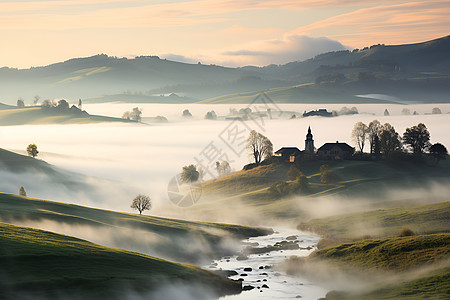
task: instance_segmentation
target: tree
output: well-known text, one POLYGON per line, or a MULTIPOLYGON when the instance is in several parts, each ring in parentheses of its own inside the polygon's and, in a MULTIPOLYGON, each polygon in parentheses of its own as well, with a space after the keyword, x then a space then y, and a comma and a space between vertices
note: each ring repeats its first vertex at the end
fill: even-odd
POLYGON ((352 133, 352 137, 356 143, 361 153, 363 153, 364 145, 365 147, 365 142, 369 133, 369 129, 368 126, 361 122, 357 122, 354 127, 352 133))
POLYGON ((302 175, 303 175, 301 171, 294 165, 291 165, 286 175, 289 180, 294 180, 298 177, 302 175))
POLYGON ((435 107, 432 109, 432 114, 442 114, 441 110, 439 109, 441 108, 435 107))
POLYGON ((69 109, 69 104, 66 100, 62 99, 60 100, 59 100, 56 107, 61 110, 64 110, 69 109))
POLYGON ((432 157, 436 160, 436 164, 438 164, 440 160, 445 160, 447 155, 448 155, 448 152, 445 146, 439 143, 435 143, 429 147, 429 151, 432 157))
POLYGON ((37 149, 37 145, 35 144, 29 144, 26 149, 27 152, 29 156, 33 157, 34 158, 38 155, 39 151, 37 149))
POLYGON ((124 113, 122 116, 122 118, 135 121, 138 122, 140 122, 142 118, 141 116, 142 112, 142 110, 137 107, 134 107, 131 112, 129 111, 124 112, 124 113))
POLYGON ((253 157, 256 164, 259 164, 263 159, 267 159, 273 155, 273 144, 268 138, 252 129, 249 135, 247 142, 247 147, 250 151, 253 157))
POLYGON ((39 103, 40 98, 41 97, 37 95, 33 97, 35 98, 34 99, 33 104, 36 105, 37 105, 38 101, 39 103))
POLYGON ((82 110, 82 101, 80 98, 78 104, 78 109, 81 110, 82 110))
POLYGON ((140 215, 141 215, 144 210, 150 210, 152 205, 150 197, 145 195, 139 194, 134 198, 130 207, 139 211, 140 215))
POLYGON ((51 108, 55 106, 56 105, 54 101, 47 99, 43 101, 41 106, 44 108, 51 108))
POLYGON ((309 189, 309 183, 308 178, 304 175, 302 174, 298 176, 294 182, 293 185, 292 191, 294 192, 298 192, 303 193, 308 191, 309 189))
POLYGON ((337 181, 337 176, 333 171, 329 170, 329 166, 326 164, 325 164, 320 167, 321 177, 321 182, 327 184, 333 183, 337 181))
POLYGON ((400 138, 398 133, 396 132, 394 127, 388 123, 386 123, 382 126, 379 139, 379 146, 382 153, 384 154, 385 158, 389 157, 390 153, 401 150, 401 143, 400 138))
POLYGON ((390 114, 388 110, 389 109, 385 109, 384 114, 384 116, 389 116, 390 114))
POLYGON ((141 114, 142 116, 142 109, 137 108, 139 107, 134 107, 136 108, 133 108, 130 114, 130 119, 136 121, 136 122, 140 122, 142 119, 141 114))
POLYGON ((368 124, 368 138, 370 146, 370 153, 372 154, 374 153, 375 143, 376 138, 380 139, 379 138, 379 136, 381 129, 381 125, 379 121, 378 120, 374 120, 368 124))
POLYGON ((231 167, 228 161, 223 161, 221 162, 217 161, 216 164, 216 169, 218 173, 219 177, 222 177, 227 175, 231 173, 231 167))
POLYGON ((182 182, 185 183, 190 184, 188 183, 196 182, 199 178, 200 174, 197 170, 196 166, 192 164, 188 166, 185 166, 182 168, 181 179, 182 182))
POLYGON ((23 186, 21 186, 19 190, 19 195, 22 196, 26 197, 27 195, 27 194, 23 186))
POLYGON ((207 112, 205 116, 205 119, 212 120, 216 120, 217 118, 217 116, 214 110, 213 111, 207 112))
POLYGON ((405 109, 402 109, 401 113, 404 115, 410 115, 411 113, 409 109, 407 108, 403 108, 405 109))
POLYGON ((25 105, 24 104, 24 100, 21 98, 20 97, 17 101, 17 107, 24 107, 25 105))
POLYGON ((183 117, 188 117, 188 118, 192 117, 192 115, 188 109, 185 109, 182 114, 183 117))
POLYGON ((404 144, 408 146, 409 148, 413 150, 413 154, 420 157, 424 151, 428 149, 431 145, 429 141, 430 139, 430 134, 426 127, 423 123, 419 123, 419 124, 406 129, 405 133, 403 135, 403 140, 404 144))

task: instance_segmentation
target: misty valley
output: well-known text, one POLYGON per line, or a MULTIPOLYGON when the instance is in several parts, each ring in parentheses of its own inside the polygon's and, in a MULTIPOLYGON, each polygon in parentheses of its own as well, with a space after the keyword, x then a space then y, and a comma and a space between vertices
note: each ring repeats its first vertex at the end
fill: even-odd
POLYGON ((450 291, 450 97, 450 37, 448 33, 449 4, 444 1, 367 1, 228 1, 29 0, 0 2, 1 61, 0 70, 0 300, 57 300, 113 299, 122 300, 204 300, 303 299, 313 300, 400 299, 450 299, 450 291))
MULTIPOLYGON (((97 119, 68 121, 59 117, 30 123, 16 111, 15 122, 0 126, 1 147, 0 152, 0 225, 1 263, 0 284, 5 299, 88 299, 100 296, 115 299, 344 299, 425 298, 444 299, 448 290, 449 219, 450 165, 446 153, 436 154, 431 145, 450 145, 448 131, 450 104, 433 104, 285 104, 272 102, 262 94, 263 100, 248 104, 85 103, 81 109, 97 119), (419 158, 406 143, 407 132, 421 129, 424 123, 429 145, 419 158), (370 140, 369 128, 376 126, 380 143, 370 140), (329 111, 331 116, 307 116, 306 112, 317 112, 321 109, 329 111), (361 151, 361 127, 366 149, 361 151), (352 153, 340 152, 346 144, 352 153), (141 118, 136 122, 133 113, 141 118)), ((6 117, 10 107, 0 111, 0 122, 6 117)))

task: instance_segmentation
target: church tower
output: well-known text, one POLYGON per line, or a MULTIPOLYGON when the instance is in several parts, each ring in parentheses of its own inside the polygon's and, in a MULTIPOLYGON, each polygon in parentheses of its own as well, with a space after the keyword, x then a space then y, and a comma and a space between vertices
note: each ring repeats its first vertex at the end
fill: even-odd
POLYGON ((310 153, 314 153, 314 143, 313 136, 311 132, 310 125, 308 128, 308 132, 306 136, 305 145, 305 152, 310 153))

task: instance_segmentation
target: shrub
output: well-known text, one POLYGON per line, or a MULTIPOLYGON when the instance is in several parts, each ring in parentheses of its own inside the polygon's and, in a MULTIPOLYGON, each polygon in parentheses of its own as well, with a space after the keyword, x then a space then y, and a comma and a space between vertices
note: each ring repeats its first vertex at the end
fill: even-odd
POLYGON ((401 237, 414 236, 415 234, 410 228, 405 226, 406 227, 403 227, 399 235, 399 237, 401 237))

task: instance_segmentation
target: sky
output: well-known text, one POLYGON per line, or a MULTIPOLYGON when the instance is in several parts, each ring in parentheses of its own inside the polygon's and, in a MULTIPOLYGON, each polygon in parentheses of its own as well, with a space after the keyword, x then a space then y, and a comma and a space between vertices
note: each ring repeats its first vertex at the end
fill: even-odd
POLYGON ((213 64, 232 66, 280 64, 309 58, 320 53, 335 50, 359 48, 376 44, 397 44, 421 42, 448 35, 450 31, 450 1, 352 0, 143 0, 0 0, 0 66, 23 68, 46 65, 76 57, 83 57, 104 53, 111 56, 128 57, 143 55, 157 55, 164 58, 185 62, 213 64))

